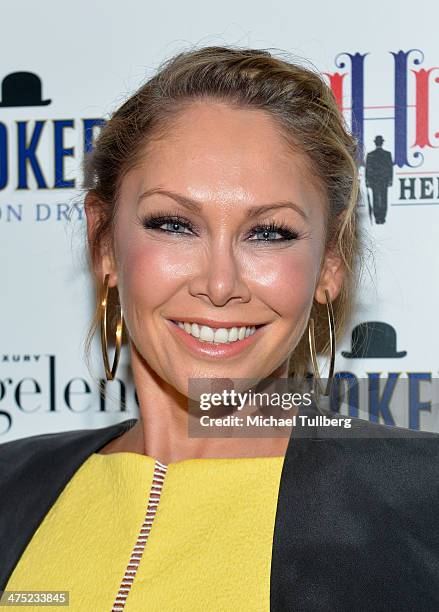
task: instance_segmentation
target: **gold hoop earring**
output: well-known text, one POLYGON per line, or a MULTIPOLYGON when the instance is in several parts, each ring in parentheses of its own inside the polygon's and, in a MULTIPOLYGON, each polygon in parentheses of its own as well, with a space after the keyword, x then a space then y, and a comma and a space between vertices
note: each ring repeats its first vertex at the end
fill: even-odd
POLYGON ((119 361, 122 343, 123 321, 123 314, 122 307, 119 306, 120 310, 116 329, 115 348, 115 352, 111 369, 109 364, 107 340, 107 310, 108 294, 109 274, 106 274, 104 280, 100 309, 101 329, 101 344, 104 366, 107 380, 114 380, 119 361))
POLYGON ((314 331, 314 322, 313 318, 310 318, 309 325, 309 341, 310 351, 314 375, 314 380, 319 389, 319 393, 325 396, 330 395, 333 381, 336 347, 335 332, 334 317, 332 305, 329 293, 327 289, 325 289, 326 300, 330 338, 330 344, 331 352, 328 379, 325 390, 323 390, 320 379, 321 379, 318 369, 314 331))

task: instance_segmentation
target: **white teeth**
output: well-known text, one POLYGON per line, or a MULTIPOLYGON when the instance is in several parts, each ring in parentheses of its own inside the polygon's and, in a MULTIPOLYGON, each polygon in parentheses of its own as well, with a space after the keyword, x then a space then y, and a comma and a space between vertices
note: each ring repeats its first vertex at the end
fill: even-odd
POLYGON ((197 323, 181 322, 177 322, 178 326, 187 333, 197 338, 202 342, 219 343, 231 343, 246 338, 254 333, 256 330, 256 326, 248 327, 214 328, 204 325, 199 326, 197 323))
POLYGON ((237 340, 238 340, 238 328, 234 327, 230 329, 228 333, 228 338, 229 342, 233 342, 237 340))
POLYGON ((191 327, 191 331, 189 333, 195 337, 199 339, 200 333, 199 325, 196 323, 192 323, 191 327))
POLYGON ((219 328, 215 331, 214 338, 214 342, 219 343, 225 343, 229 341, 229 338, 227 329, 223 328, 219 328))
POLYGON ((200 331, 200 335, 199 339, 203 341, 213 342, 214 338, 214 333, 213 329, 204 325, 202 325, 200 331))

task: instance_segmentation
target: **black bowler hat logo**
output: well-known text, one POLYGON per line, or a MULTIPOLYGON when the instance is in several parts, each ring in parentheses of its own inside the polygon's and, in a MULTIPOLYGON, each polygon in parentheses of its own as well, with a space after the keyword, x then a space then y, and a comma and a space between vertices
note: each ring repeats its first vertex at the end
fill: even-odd
POLYGON ((6 76, 2 82, 2 99, 0 103, 0 107, 44 106, 51 103, 51 99, 46 100, 42 100, 42 84, 39 76, 30 72, 14 72, 6 76))
POLYGON ((400 358, 406 356, 407 351, 396 351, 396 333, 394 328, 390 325, 386 323, 378 321, 371 321, 361 323, 354 328, 352 332, 352 352, 341 351, 342 356, 348 358, 400 358))

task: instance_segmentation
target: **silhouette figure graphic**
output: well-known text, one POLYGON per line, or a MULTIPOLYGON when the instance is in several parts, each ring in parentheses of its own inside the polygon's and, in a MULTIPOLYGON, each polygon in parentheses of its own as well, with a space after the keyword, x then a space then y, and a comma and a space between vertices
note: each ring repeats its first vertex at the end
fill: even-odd
POLYGON ((376 146, 375 150, 368 153, 366 159, 365 172, 366 188, 372 188, 373 204, 373 213, 377 224, 384 224, 387 211, 387 200, 388 188, 393 184, 393 163, 391 153, 382 148, 384 140, 382 136, 378 135, 373 139, 376 146))

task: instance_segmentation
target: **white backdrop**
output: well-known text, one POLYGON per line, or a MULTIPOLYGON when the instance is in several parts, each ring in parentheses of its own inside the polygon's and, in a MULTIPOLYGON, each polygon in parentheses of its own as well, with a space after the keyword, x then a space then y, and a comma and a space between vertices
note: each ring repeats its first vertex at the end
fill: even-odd
MULTIPOLYGON (((132 386, 126 379, 126 411, 121 410, 118 380, 107 384, 111 396, 103 404, 83 360, 82 344, 94 306, 94 292, 86 265, 80 172, 85 127, 108 115, 155 70, 160 61, 193 45, 229 44, 282 49, 309 59, 328 76, 350 123, 353 109, 368 152, 374 149, 374 137, 384 136, 384 148, 392 153, 394 180, 388 194, 388 211, 385 224, 370 223, 366 198, 362 211, 363 225, 376 258, 365 275, 353 325, 337 349, 336 372, 346 371, 359 378, 410 379, 414 389, 409 402, 386 406, 397 425, 439 431, 432 381, 438 378, 439 235, 439 38, 437 34, 439 8, 436 2, 370 2, 360 5, 344 0, 327 3, 261 2, 224 0, 216 5, 189 0, 184 3, 96 2, 77 1, 74 6, 46 0, 36 3, 2 1, 1 71, 2 101, 0 108, 0 259, 1 263, 0 442, 42 432, 102 426, 137 415, 132 386), (404 357, 343 357, 341 351, 352 351, 351 333, 356 325, 378 320, 396 334, 396 351, 407 351, 404 357), (3 80, 13 72, 34 72, 42 81, 42 105, 11 105, 14 95, 20 96, 16 84, 3 80), (64 214, 73 206, 72 220, 69 224, 64 214), (74 180, 74 188, 61 185, 74 180), (55 165, 58 169, 58 181, 55 185, 55 165)), ((93 359, 96 376, 104 376, 97 336, 93 359)), ((127 351, 117 374, 125 380, 127 351)))

